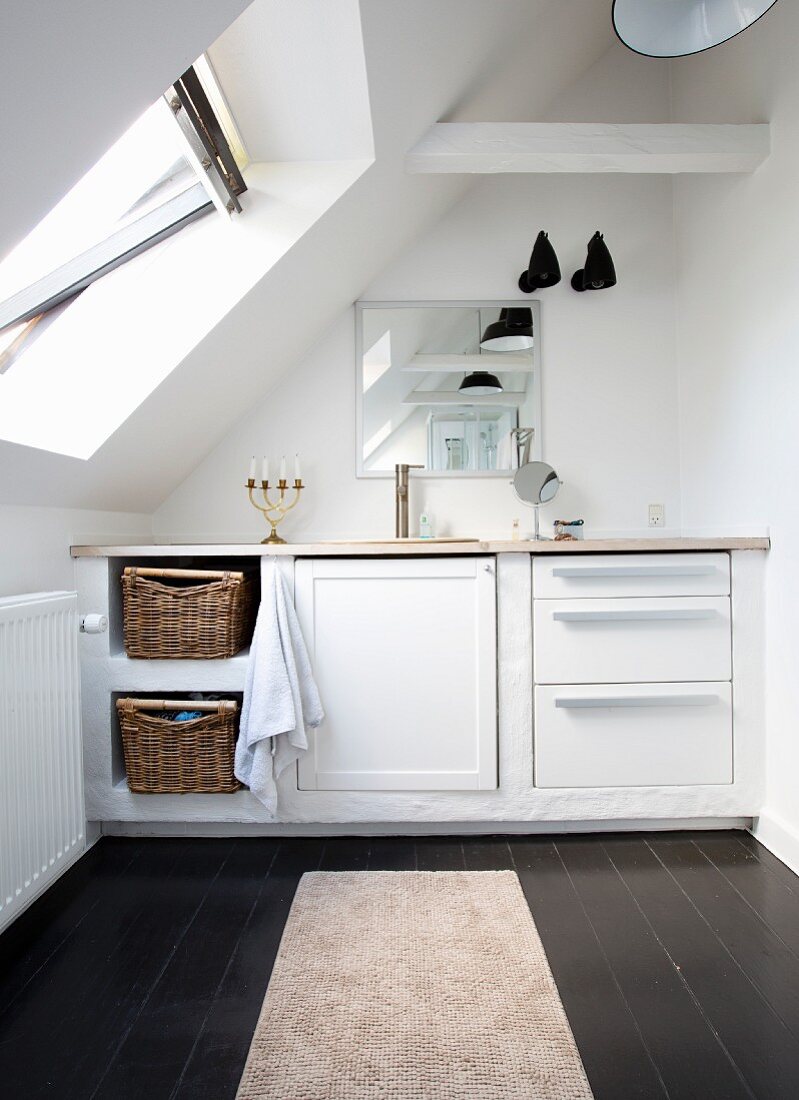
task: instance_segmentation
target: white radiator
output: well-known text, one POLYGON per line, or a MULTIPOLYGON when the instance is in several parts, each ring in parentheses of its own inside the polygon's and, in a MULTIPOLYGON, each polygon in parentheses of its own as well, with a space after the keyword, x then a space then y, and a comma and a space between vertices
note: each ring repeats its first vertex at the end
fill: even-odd
POLYGON ((73 593, 43 593, 0 599, 0 931, 82 854, 85 845, 82 752, 79 687, 77 595, 73 593))

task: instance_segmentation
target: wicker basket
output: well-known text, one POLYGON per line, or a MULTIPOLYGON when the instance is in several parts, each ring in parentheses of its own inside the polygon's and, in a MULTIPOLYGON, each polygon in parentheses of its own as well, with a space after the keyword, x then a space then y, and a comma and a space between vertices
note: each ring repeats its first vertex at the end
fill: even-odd
POLYGON ((250 643, 255 617, 255 574, 251 572, 231 572, 184 569, 167 569, 126 567, 123 574, 124 644, 128 657, 148 659, 220 659, 232 657, 250 643))
POLYGON ((121 698, 116 703, 120 723, 128 785, 131 792, 151 794, 200 793, 231 793, 241 788, 233 773, 236 730, 237 703, 231 700, 209 701, 121 698), (180 710, 205 711, 202 717, 181 722, 159 717, 147 711, 176 711, 180 710))

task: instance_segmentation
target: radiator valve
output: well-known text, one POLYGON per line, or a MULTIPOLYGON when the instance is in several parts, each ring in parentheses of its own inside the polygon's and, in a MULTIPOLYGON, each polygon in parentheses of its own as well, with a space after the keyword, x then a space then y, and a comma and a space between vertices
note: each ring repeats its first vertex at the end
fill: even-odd
POLYGON ((82 616, 80 622, 80 632, 88 634, 100 634, 106 632, 108 628, 108 621, 107 616, 95 613, 82 616))

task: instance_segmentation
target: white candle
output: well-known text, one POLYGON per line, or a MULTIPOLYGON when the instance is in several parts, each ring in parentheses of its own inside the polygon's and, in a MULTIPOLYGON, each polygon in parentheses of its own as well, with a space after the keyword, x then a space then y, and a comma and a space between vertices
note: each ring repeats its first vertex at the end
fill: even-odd
POLYGON ((249 470, 248 480, 253 481, 255 480, 256 465, 256 461, 255 456, 252 456, 250 463, 249 470))
POLYGON ((295 456, 295 481, 301 481, 301 467, 299 454, 297 453, 295 456))
POLYGON ((262 482, 268 482, 269 476, 269 467, 268 458, 265 456, 263 456, 262 463, 262 482))
POLYGON ((280 480, 285 482, 286 478, 286 459, 285 455, 282 455, 280 463, 280 480))

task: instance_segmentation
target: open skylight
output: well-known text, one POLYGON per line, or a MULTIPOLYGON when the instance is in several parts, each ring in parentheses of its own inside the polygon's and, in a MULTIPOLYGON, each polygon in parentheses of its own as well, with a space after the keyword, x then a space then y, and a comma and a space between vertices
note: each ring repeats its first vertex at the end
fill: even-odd
POLYGON ((70 442, 68 426, 45 435, 30 392, 52 368, 63 371, 59 350, 66 356, 76 390, 82 383, 80 363, 74 361, 77 297, 91 285, 216 207, 226 214, 242 210, 237 197, 247 188, 239 171, 245 154, 226 104, 221 119, 216 112, 225 102, 203 58, 150 107, 30 233, 0 261, 0 438, 82 457, 86 440, 70 442))
MULTIPOLYGON (((0 262, 0 331, 38 316, 74 295, 97 278, 212 208, 212 203, 229 212, 241 209, 236 196, 246 189, 224 131, 195 68, 189 69, 166 95, 153 104, 19 245, 0 262)), ((210 66, 203 64, 206 83, 212 82, 210 66)), ((228 131, 233 122, 226 113, 228 131)))
POLYGON ((161 100, 147 110, 109 151, 0 264, 0 300, 6 308, 9 300, 114 234, 135 223, 153 210, 191 189, 195 192, 188 206, 200 209, 210 204, 210 199, 184 154, 181 137, 165 101, 161 100))

